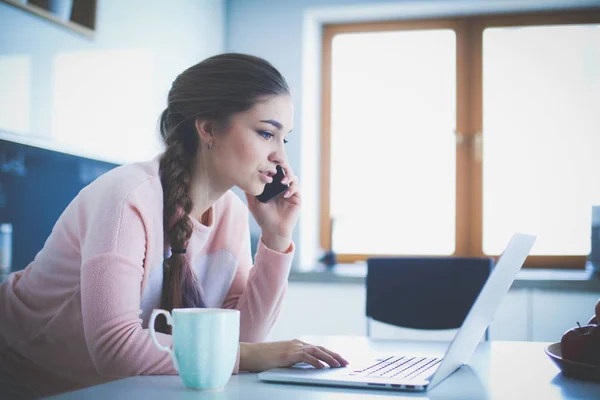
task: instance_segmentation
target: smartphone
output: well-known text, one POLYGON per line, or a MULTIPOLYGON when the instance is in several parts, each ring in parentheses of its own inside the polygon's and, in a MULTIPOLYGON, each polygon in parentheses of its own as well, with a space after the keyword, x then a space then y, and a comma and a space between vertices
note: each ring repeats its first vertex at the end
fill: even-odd
POLYGON ((285 192, 289 188, 289 184, 282 184, 281 181, 285 175, 283 169, 278 165, 276 168, 276 173, 273 177, 273 181, 265 185, 265 189, 261 194, 256 197, 259 201, 265 203, 270 200, 285 192))

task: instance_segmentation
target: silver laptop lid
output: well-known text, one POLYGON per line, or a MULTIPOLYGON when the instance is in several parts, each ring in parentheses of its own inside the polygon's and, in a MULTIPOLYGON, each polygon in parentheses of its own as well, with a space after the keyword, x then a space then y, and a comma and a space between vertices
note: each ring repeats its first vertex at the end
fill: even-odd
POLYGON ((520 234, 516 233, 511 239, 505 250, 499 258, 488 279, 458 332, 448 349, 439 367, 431 379, 429 386, 431 388, 439 383, 457 369, 467 362, 477 346, 485 331, 493 319, 497 309, 509 290, 518 272, 528 255, 536 239, 534 235, 520 234))

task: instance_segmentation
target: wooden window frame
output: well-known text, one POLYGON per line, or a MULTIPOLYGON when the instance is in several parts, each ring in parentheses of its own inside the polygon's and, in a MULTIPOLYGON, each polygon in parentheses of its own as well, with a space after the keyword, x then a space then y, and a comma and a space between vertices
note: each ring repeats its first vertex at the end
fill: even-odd
MULTIPOLYGON (((320 232, 320 246, 327 251, 332 251, 332 224, 330 214, 331 129, 331 72, 332 42, 335 35, 351 33, 433 29, 453 29, 456 33, 457 76, 456 157, 456 244, 454 256, 480 257, 485 256, 482 249, 482 214, 483 202, 481 145, 483 141, 482 94, 482 44, 483 32, 486 28, 518 26, 533 26, 600 23, 600 9, 594 8, 578 11, 555 11, 501 15, 489 15, 462 17, 324 25, 322 35, 322 59, 321 126, 320 232)), ((543 268, 584 269, 588 256, 533 256, 527 257, 524 268, 543 268)), ((367 260, 370 254, 337 254, 337 261, 343 263, 367 260)))

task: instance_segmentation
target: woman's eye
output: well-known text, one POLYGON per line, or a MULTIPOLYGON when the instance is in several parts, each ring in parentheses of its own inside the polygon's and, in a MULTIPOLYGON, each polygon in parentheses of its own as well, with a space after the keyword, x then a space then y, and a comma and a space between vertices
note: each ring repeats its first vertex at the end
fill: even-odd
POLYGON ((274 136, 271 132, 265 131, 258 131, 258 134, 262 136, 262 137, 266 139, 270 139, 274 136))

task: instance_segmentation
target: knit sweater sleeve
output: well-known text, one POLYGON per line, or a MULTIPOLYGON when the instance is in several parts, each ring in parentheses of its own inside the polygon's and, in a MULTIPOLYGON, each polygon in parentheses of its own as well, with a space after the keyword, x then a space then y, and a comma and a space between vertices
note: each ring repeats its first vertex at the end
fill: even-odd
MULTIPOLYGON (((152 342, 148 329, 143 329, 140 317, 141 285, 145 267, 148 262, 147 246, 153 232, 152 219, 144 215, 140 205, 160 201, 155 197, 159 194, 152 192, 152 185, 146 185, 131 192, 125 198, 115 199, 109 195, 93 200, 84 201, 78 209, 77 223, 81 244, 82 261, 81 276, 81 301, 85 340, 92 360, 99 374, 109 377, 123 377, 139 375, 176 374, 169 355, 158 350, 152 342)), ((158 333, 157 338, 164 346, 172 346, 172 336, 158 333)))

